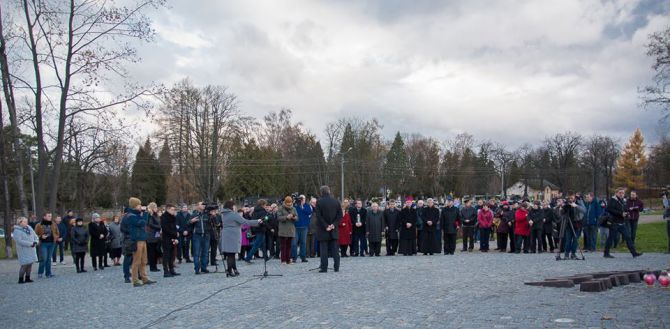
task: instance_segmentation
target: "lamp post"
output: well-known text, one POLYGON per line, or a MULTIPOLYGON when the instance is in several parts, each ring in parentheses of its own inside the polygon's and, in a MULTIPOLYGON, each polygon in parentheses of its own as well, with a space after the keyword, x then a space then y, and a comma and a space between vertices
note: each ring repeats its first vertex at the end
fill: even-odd
POLYGON ((340 153, 341 157, 341 201, 344 201, 344 162, 345 164, 344 156, 352 150, 351 146, 348 150, 342 153, 343 152, 340 153))

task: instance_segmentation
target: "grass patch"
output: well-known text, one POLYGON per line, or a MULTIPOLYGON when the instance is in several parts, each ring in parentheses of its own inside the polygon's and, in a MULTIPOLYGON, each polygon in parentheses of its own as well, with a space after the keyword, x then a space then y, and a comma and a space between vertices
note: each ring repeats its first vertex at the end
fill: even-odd
MULTIPOLYGON (((636 249, 641 252, 668 252, 668 247, 667 224, 665 221, 659 222, 640 224, 638 226, 636 241, 636 249)), ((625 241, 620 241, 617 250, 615 251, 628 252, 625 241)))

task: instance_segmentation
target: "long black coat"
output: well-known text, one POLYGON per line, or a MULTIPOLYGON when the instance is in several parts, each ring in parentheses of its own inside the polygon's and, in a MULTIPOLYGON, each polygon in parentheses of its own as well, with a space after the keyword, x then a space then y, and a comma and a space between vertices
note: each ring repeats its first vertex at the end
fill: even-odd
POLYGON ((352 226, 352 234, 364 235, 366 231, 367 208, 362 208, 358 209, 355 207, 349 209, 349 213, 351 218, 352 226), (360 227, 356 226, 358 220, 358 216, 360 216, 360 221, 362 225, 360 227))
POLYGON ((166 211, 162 215, 160 221, 161 228, 162 232, 162 240, 167 242, 178 238, 177 223, 177 218, 166 211))
POLYGON ((606 212, 610 214, 613 222, 619 224, 624 223, 625 201, 621 199, 618 199, 615 195, 608 201, 607 205, 606 212))
POLYGON ((400 231, 399 238, 405 240, 416 239, 416 213, 415 209, 409 208, 403 208, 400 212, 400 231), (407 228, 407 223, 413 224, 410 228, 407 228))
POLYGON ((95 223, 97 222, 92 222, 88 225, 88 229, 91 243, 90 244, 91 256, 104 256, 106 252, 106 245, 107 229, 103 222, 95 223), (103 235, 103 238, 100 238, 100 235, 103 235))
POLYGON ((438 208, 434 206, 435 207, 427 207, 423 209, 423 228, 424 232, 435 232, 438 226, 440 217, 440 212, 438 208), (429 220, 433 224, 429 226, 427 223, 429 220))
POLYGON ((323 241, 338 240, 339 236, 339 225, 342 219, 343 215, 340 202, 329 195, 323 195, 317 202, 316 209, 315 209, 317 221, 317 226, 316 237, 318 241, 323 241), (332 224, 335 228, 329 232, 325 229, 332 224))
POLYGON ((378 210, 376 214, 372 209, 367 215, 366 231, 367 237, 369 242, 381 242, 383 233, 385 226, 382 211, 378 210))
POLYGON ((449 207, 443 207, 440 217, 440 224, 445 235, 446 234, 457 234, 457 222, 460 221, 460 212, 458 208, 454 206, 449 207))
POLYGON ((400 210, 396 209, 390 210, 392 209, 385 209, 383 213, 384 221, 388 229, 387 233, 389 239, 393 240, 397 240, 399 238, 400 220, 400 210))
POLYGON ((81 252, 87 252, 87 246, 89 238, 89 232, 85 227, 81 226, 74 226, 71 230, 72 252, 76 253, 81 252))

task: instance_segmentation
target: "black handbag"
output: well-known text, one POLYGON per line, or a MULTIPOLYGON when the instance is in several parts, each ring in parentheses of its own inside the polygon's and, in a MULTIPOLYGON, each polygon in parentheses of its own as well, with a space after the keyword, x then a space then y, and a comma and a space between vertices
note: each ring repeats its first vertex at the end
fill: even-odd
POLYGON ((609 213, 606 212, 598 218, 598 226, 606 228, 610 228, 612 226, 613 222, 611 218, 609 213))

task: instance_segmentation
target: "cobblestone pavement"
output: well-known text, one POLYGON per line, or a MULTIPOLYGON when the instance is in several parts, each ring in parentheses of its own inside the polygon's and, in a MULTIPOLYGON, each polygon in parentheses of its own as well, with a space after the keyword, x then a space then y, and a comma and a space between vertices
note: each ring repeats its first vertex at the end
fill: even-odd
POLYGON ((669 266, 670 256, 661 254, 647 254, 635 260, 628 254, 615 254, 615 260, 604 259, 601 254, 586 254, 587 261, 555 261, 552 254, 527 255, 467 253, 458 253, 454 256, 439 256, 343 258, 340 273, 308 271, 318 266, 318 260, 281 267, 275 259, 269 263, 268 270, 283 277, 258 280, 252 275, 262 273, 263 265, 259 262, 253 265, 238 264, 242 276, 228 279, 223 274, 194 275, 191 267, 184 264, 178 270, 183 276, 165 279, 153 273, 158 284, 147 287, 135 288, 123 282, 120 266, 101 271, 76 274, 70 265, 54 267, 55 278, 38 280, 31 284, 18 285, 16 275, 7 270, 15 267, 15 261, 0 262, 0 322, 6 328, 177 328, 237 328, 250 327, 283 328, 309 327, 324 328, 376 328, 407 327, 434 328, 528 328, 557 327, 596 328, 670 328, 670 291, 636 284, 620 287, 601 293, 581 293, 577 287, 569 289, 524 286, 523 281, 541 280, 547 277, 607 270, 659 269, 669 266))

